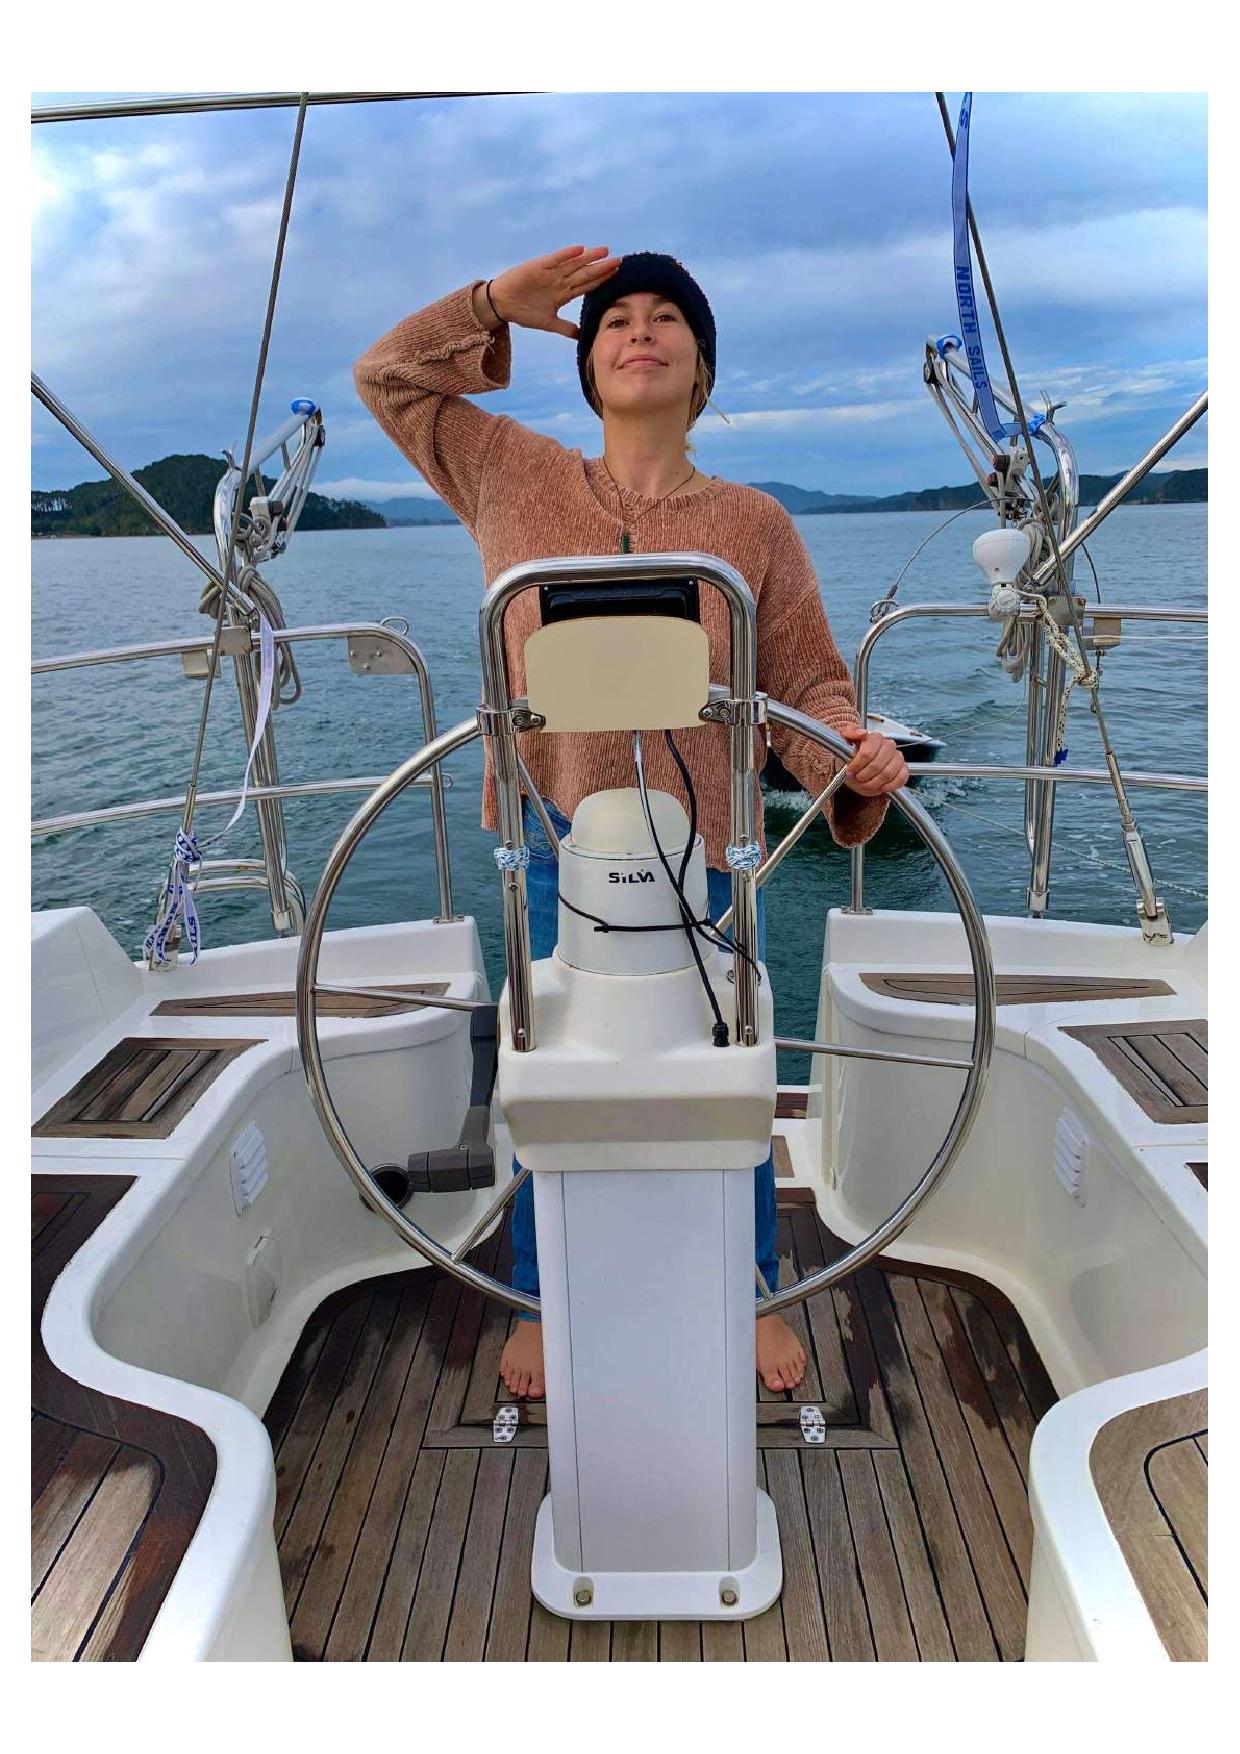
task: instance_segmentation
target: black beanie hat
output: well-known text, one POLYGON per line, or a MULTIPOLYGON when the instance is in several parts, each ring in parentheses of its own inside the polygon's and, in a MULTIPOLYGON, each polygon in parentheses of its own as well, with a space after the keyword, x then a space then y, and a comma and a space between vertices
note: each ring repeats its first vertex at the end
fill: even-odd
POLYGON ((587 400, 594 407, 586 367, 602 318, 613 302, 634 292, 655 293, 667 298, 677 304, 699 346, 708 372, 708 392, 713 388, 716 371, 716 332, 713 314, 700 287, 679 262, 669 255, 653 252, 639 252, 623 256, 620 267, 610 278, 584 296, 578 323, 577 355, 580 383, 587 400))

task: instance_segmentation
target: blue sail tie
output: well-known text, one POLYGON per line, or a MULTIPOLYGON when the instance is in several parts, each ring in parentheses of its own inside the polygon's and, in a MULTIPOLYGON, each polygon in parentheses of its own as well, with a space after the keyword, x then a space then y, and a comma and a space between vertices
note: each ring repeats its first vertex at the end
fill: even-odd
MULTIPOLYGON (((962 101, 953 156, 952 200, 953 208, 953 248, 956 294, 961 336, 944 335, 934 344, 941 358, 953 345, 961 348, 965 355, 977 399, 979 416, 993 439, 1000 444, 1021 435, 1020 424, 1006 424, 1000 419, 986 365, 974 287, 968 215, 968 158, 972 92, 966 92, 962 101)), ((1034 414, 1028 421, 1030 436, 1036 436, 1046 417, 1034 414)))

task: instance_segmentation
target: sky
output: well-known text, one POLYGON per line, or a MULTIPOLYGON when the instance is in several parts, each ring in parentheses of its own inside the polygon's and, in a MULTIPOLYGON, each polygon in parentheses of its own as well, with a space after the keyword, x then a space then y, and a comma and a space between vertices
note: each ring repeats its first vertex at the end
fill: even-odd
MULTIPOLYGON (((782 481, 830 492, 882 494, 967 481, 969 467, 920 380, 925 337, 957 329, 951 254, 950 160, 933 93, 569 93, 316 108, 309 110, 265 382, 260 431, 279 424, 293 396, 311 395, 323 406, 328 440, 315 489, 379 501, 427 490, 357 400, 351 363, 399 318, 464 284, 568 244, 668 251, 687 265, 713 306, 719 338, 715 404, 693 431, 698 467, 737 481, 782 481)), ((244 440, 295 114, 279 111, 43 125, 32 129, 32 367, 128 469, 178 451, 213 454, 244 440)), ((1115 473, 1133 463, 1207 385, 1207 107, 1204 95, 974 93, 969 187, 1022 390, 1030 406, 1053 394, 1083 472, 1115 473)), ((579 391, 573 343, 558 336, 514 330, 512 383, 484 404, 596 456, 602 429, 579 391)), ((37 403, 32 406, 32 487, 53 488, 100 477, 100 468, 37 403)), ((1162 466, 1206 463, 1204 419, 1162 466)), ((987 321, 988 362, 997 377, 1003 362, 987 321)))

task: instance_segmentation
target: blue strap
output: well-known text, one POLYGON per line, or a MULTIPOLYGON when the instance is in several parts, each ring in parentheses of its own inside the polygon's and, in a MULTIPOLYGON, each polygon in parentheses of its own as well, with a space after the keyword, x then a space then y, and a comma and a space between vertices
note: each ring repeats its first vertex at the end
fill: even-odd
POLYGON ((968 217, 968 157, 972 92, 965 92, 960 110, 953 159, 952 197, 953 215, 953 248, 957 304, 963 348, 977 398, 979 415, 992 438, 1003 444, 1009 435, 1009 430, 1001 420, 994 399, 985 360, 974 288, 968 217))
POLYGON ((192 951, 192 961, 197 961, 200 947, 200 927, 189 879, 189 866, 201 862, 201 850, 195 836, 178 830, 175 841, 172 866, 166 890, 168 904, 163 920, 149 929, 143 941, 143 953, 157 964, 166 964, 168 940, 180 917, 184 917, 186 937, 192 951))
MULTIPOLYGON (((953 158, 953 248, 957 302, 961 335, 943 335, 934 344, 940 358, 953 348, 963 349, 977 398, 979 414, 991 437, 1001 444, 1022 434, 1019 423, 1003 423, 996 405, 985 360, 974 288, 968 215, 968 156, 972 93, 967 91, 962 99, 953 158)), ((1046 416, 1034 413, 1027 421, 1030 437, 1037 436, 1046 416)))

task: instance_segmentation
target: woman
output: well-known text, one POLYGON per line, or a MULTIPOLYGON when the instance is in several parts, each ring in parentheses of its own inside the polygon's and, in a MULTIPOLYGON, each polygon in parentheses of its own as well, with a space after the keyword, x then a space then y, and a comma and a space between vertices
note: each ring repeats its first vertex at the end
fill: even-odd
MULTIPOLYGON (((789 514, 768 494, 699 473, 689 456, 688 433, 705 407, 715 380, 716 334, 710 308, 698 284, 674 258, 651 252, 612 258, 605 247, 572 246, 462 289, 404 320, 374 345, 354 369, 359 393, 381 425, 471 532, 480 549, 487 586, 510 565, 547 555, 692 550, 718 555, 741 572, 757 601, 758 688, 835 729, 857 745, 846 782, 826 807, 829 827, 840 844, 858 844, 874 834, 886 809, 884 795, 906 782, 907 770, 894 743, 860 726, 848 671, 832 639, 812 564, 789 514), (508 385, 511 324, 575 339, 581 390, 603 424, 603 456, 589 459, 505 416, 489 415, 463 397, 508 385), (558 313, 582 296, 579 327, 558 313)), ((578 801, 596 790, 633 784, 631 742, 625 733, 534 735, 522 737, 522 754, 559 833, 567 832, 578 801)), ((678 733, 678 745, 694 781, 706 854, 712 917, 719 917, 731 899, 723 851, 729 827, 729 771, 722 731, 705 725, 678 733)), ((525 808, 532 954, 551 955, 556 939, 556 868, 541 826, 527 800, 525 808)), ((792 1329, 775 1314, 756 1322, 757 1369, 771 1390, 796 1388, 807 1361, 792 1329)), ((529 1318, 517 1323, 500 1361, 503 1380, 518 1397, 544 1394, 540 1326, 529 1318)), ((821 792, 839 765, 815 744, 775 727, 770 736, 778 757, 814 796, 821 792)), ((778 1283, 773 1168, 770 1156, 755 1172, 756 1258, 767 1284, 778 1283)), ((513 1203, 514 1286, 538 1293, 532 1194, 528 1180, 513 1203)), ((512 695, 525 693, 524 641, 538 624, 537 594, 516 598, 505 624, 512 695)), ((701 593, 701 618, 710 640, 712 681, 728 680, 728 622, 719 593, 701 593)), ((650 739, 644 760, 649 785, 683 797, 681 776, 661 739, 650 739)), ((499 828, 489 758, 484 779, 483 825, 499 828)), ((759 891, 759 957, 764 956, 764 898, 759 891)))

